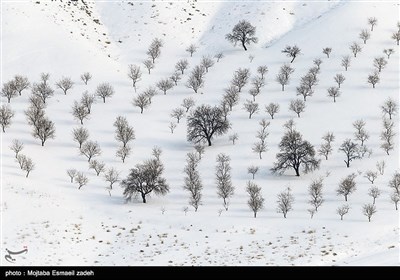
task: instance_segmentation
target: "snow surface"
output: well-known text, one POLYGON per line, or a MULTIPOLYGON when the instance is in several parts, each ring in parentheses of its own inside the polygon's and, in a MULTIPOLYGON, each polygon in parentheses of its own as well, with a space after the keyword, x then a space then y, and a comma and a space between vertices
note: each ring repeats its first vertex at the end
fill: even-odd
MULTIPOLYGON (((11 101, 11 107, 16 113, 11 126, 1 136, 1 249, 20 250, 26 245, 29 253, 18 256, 14 265, 399 265, 399 215, 390 201, 388 182, 399 166, 398 132, 394 151, 388 156, 379 148, 382 125, 380 106, 389 96, 399 101, 399 48, 391 38, 399 18, 398 2, 309 1, 305 2, 215 1, 87 2, 87 7, 82 10, 82 3, 70 4, 66 1, 32 1, 2 1, 2 54, 1 65, 2 83, 19 74, 26 75, 31 82, 37 82, 41 72, 50 72, 52 85, 63 76, 71 76, 76 85, 65 96, 59 88, 49 102, 46 113, 56 124, 56 138, 47 141, 44 148, 32 137, 24 113, 28 105, 29 90, 11 101), (192 96, 198 104, 218 104, 235 70, 240 67, 249 67, 253 77, 259 65, 268 65, 266 84, 257 100, 261 107, 271 102, 278 102, 282 108, 269 127, 268 148, 261 161, 251 150, 260 119, 269 117, 263 109, 250 120, 242 107, 248 96, 249 84, 242 90, 240 103, 229 117, 233 129, 226 135, 215 139, 212 147, 208 147, 199 166, 204 185, 203 203, 195 213, 191 207, 186 215, 182 209, 188 205, 188 195, 183 189, 183 171, 186 153, 194 149, 186 139, 186 126, 184 118, 172 135, 169 130, 170 114, 187 97, 192 96), (98 141, 102 150, 99 160, 120 171, 122 177, 126 177, 130 168, 151 156, 151 149, 156 145, 162 148, 165 173, 171 192, 162 197, 152 196, 145 205, 140 200, 125 204, 121 188, 116 184, 109 197, 103 178, 95 175, 73 141, 71 131, 80 124, 71 116, 72 103, 86 90, 92 93, 100 82, 111 82, 117 93, 104 104, 99 100, 84 126, 90 131, 90 139, 98 141), (329 130, 335 133, 334 152, 328 161, 323 159, 320 170, 297 178, 290 170, 281 177, 270 173, 283 131, 282 125, 293 117, 297 127, 304 137, 317 147, 322 143, 321 136, 329 130), (212 55, 222 50, 225 57, 212 67, 206 77, 205 87, 197 95, 185 87, 188 71, 177 86, 164 95, 154 97, 151 107, 142 113, 130 103, 136 94, 173 73, 175 61, 187 57, 191 68, 199 63, 202 55, 212 55), (371 185, 362 175, 357 176, 357 191, 349 196, 350 211, 341 222, 336 210, 345 200, 335 192, 340 179, 353 172, 358 174, 374 168, 378 160, 386 160, 386 171, 375 183, 383 193, 377 200, 377 212, 370 223, 361 213, 362 205, 372 201, 366 192, 371 185), (371 136, 366 145, 374 150, 370 158, 354 161, 348 169, 343 163, 344 155, 338 152, 339 145, 345 138, 353 138, 352 121, 364 118, 371 136), (289 102, 296 97, 295 89, 315 58, 322 58, 321 71, 314 95, 308 99, 305 111, 299 119, 288 110, 289 102), (223 203, 216 193, 214 170, 216 155, 223 152, 231 157, 232 177, 236 189, 228 211, 218 215, 223 203), (114 156, 118 145, 114 137, 113 122, 118 115, 126 116, 136 133, 132 154, 124 164, 114 156), (229 44, 223 37, 242 18, 250 20, 257 28, 258 44, 250 46, 248 53, 229 44), (247 205, 246 182, 251 179, 246 168, 253 164, 261 167, 254 181, 261 186, 266 205, 255 220, 247 205), (296 70, 284 93, 274 78, 281 65, 290 60, 280 52, 285 46, 297 44, 303 51, 293 64, 296 70), (311 180, 324 176, 324 203, 312 220, 309 216, 307 188, 311 180), (20 170, 9 147, 13 139, 18 139, 26 145, 22 153, 32 158, 36 165, 29 178, 20 170), (375 90, 366 81, 367 75, 373 71, 373 57, 382 56, 384 48, 395 48, 375 90), (142 65, 148 46, 154 37, 162 38, 165 44, 155 67, 149 76, 142 65), (288 186, 292 188, 295 198, 294 211, 288 213, 288 219, 276 212, 276 195, 288 186), (333 76, 342 72, 347 79, 342 86, 342 95, 335 104, 327 95, 326 89, 334 85, 333 76), (90 182, 80 190, 70 183, 65 171, 72 167, 87 174, 90 182), (353 60, 347 73, 340 65, 341 56, 350 54, 348 47, 354 41, 361 43, 364 50, 353 60), (135 94, 127 75, 128 64, 140 64, 144 73, 135 94), (366 46, 357 36, 371 15, 379 20, 366 46), (93 73, 93 78, 86 87, 78 78, 85 70, 93 73), (191 58, 184 48, 194 42, 201 47, 191 58), (228 140, 228 135, 233 132, 240 134, 235 146, 228 140), (333 50, 329 59, 320 51, 329 45, 333 50), (250 64, 249 53, 255 57, 250 64)), ((397 129, 399 119, 397 115, 394 119, 397 129)), ((1 265, 11 265, 2 258, 1 265)))

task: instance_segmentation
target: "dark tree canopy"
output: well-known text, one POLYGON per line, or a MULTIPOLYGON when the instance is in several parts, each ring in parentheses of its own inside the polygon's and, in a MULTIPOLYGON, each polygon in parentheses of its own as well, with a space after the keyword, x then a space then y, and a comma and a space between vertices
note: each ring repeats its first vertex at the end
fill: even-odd
POLYGON ((158 195, 164 195, 169 192, 169 187, 162 175, 164 168, 161 162, 158 159, 154 158, 144 162, 143 164, 137 164, 135 168, 131 169, 130 173, 126 179, 122 180, 121 185, 124 189, 123 194, 127 201, 129 201, 134 198, 136 194, 140 194, 142 198, 143 203, 146 203, 146 196, 151 193, 154 193, 158 195))
POLYGON ((239 21, 236 25, 235 25, 231 33, 227 34, 225 38, 236 46, 236 45, 239 41, 246 52, 248 50, 247 49, 246 45, 250 45, 252 43, 257 43, 258 39, 255 35, 256 27, 251 25, 249 21, 244 20, 239 21))
POLYGON ((292 168, 296 171, 296 176, 300 176, 300 168, 302 167, 305 173, 312 171, 319 168, 320 161, 315 158, 316 153, 314 148, 312 144, 307 141, 302 139, 302 135, 291 126, 286 132, 281 141, 279 145, 280 151, 276 156, 277 160, 278 161, 274 163, 274 167, 271 169, 273 173, 277 173, 281 174, 288 169, 292 168))
POLYGON ((225 118, 222 110, 218 106, 213 107, 209 105, 201 105, 191 112, 187 119, 187 140, 197 143, 203 140, 207 141, 209 146, 212 145, 211 141, 214 136, 222 135, 226 133, 230 127, 230 123, 225 118))

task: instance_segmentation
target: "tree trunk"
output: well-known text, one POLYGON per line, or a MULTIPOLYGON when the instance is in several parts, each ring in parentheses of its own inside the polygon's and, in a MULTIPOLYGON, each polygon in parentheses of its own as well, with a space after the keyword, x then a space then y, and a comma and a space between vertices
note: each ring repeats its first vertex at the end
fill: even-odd
POLYGON ((243 39, 242 44, 242 45, 245 51, 247 51, 247 49, 245 45, 245 41, 243 39))
POLYGON ((80 119, 80 122, 82 126, 83 124, 83 119, 80 119))
POLYGON ((103 97, 103 103, 105 103, 105 97, 103 97))
POLYGON ((282 91, 284 91, 284 84, 282 84, 282 91))
POLYGON ((343 220, 343 215, 341 215, 341 220, 343 220))
POLYGON ((254 211, 254 218, 256 218, 257 213, 258 212, 254 211))
POLYGON ((254 181, 255 174, 253 172, 252 177, 254 181))
POLYGON ((345 196, 345 200, 347 203, 347 193, 345 196))
POLYGON ((212 145, 211 140, 210 138, 207 138, 208 144, 208 146, 211 146, 212 145))
POLYGON ((368 221, 370 222, 371 221, 371 217, 368 216, 368 221))
POLYGON ((5 133, 5 127, 3 125, 2 128, 3 133, 5 133))
POLYGON ((300 113, 297 113, 297 114, 300 119, 300 113))
POLYGON ((348 161, 344 160, 344 161, 346 164, 347 168, 349 168, 350 164, 350 163, 349 159, 348 161))
POLYGON ((293 57, 290 63, 293 63, 294 59, 295 61, 296 56, 293 56, 293 57))
POLYGON ((327 55, 328 59, 329 57, 329 52, 327 55))
POLYGON ((297 169, 295 166, 294 170, 295 168, 296 176, 300 176, 299 170, 298 166, 297 169))
POLYGON ((26 175, 26 178, 28 178, 30 171, 28 171, 26 175))
POLYGON ((286 218, 286 213, 284 211, 283 215, 284 213, 284 218, 286 218))
POLYGON ((144 203, 146 203, 146 198, 144 193, 141 194, 143 202, 144 203))
POLYGON ((373 84, 373 88, 375 88, 375 84, 373 84))
POLYGON ((262 159, 262 152, 259 153, 259 158, 262 159))
POLYGON ((373 201, 373 205, 375 205, 375 202, 376 198, 374 196, 373 201))
POLYGON ((42 148, 44 146, 45 140, 42 140, 41 142, 42 148))

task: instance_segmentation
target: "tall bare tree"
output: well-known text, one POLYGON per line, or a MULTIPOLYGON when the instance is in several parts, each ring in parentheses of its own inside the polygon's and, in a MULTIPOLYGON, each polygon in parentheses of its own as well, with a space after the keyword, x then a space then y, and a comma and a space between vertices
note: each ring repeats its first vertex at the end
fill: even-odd
POLYGON ((250 45, 252 43, 257 43, 258 39, 255 35, 256 31, 256 27, 251 25, 251 23, 245 20, 240 20, 234 27, 231 33, 227 34, 226 34, 225 38, 236 46, 237 42, 241 44, 245 51, 247 51, 247 49, 246 45, 250 45))

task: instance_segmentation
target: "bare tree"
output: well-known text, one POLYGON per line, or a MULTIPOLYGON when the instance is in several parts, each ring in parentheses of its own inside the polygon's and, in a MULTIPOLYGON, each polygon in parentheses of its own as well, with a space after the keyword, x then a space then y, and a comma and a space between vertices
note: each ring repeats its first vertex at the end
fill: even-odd
POLYGON ((214 61, 210 56, 203 56, 201 62, 201 67, 202 65, 205 69, 207 73, 208 71, 208 69, 213 66, 215 62, 214 61))
POLYGON ((313 76, 314 80, 318 81, 317 80, 317 77, 320 72, 320 69, 316 66, 312 67, 311 67, 308 72, 308 74, 311 74, 313 76))
POLYGON ((154 158, 145 161, 143 164, 137 164, 135 167, 131 169, 129 174, 127 178, 121 181, 121 185, 124 189, 123 195, 128 202, 138 194, 140 194, 142 198, 143 203, 147 203, 146 196, 152 193, 159 195, 164 195, 169 192, 169 187, 163 175, 164 167, 160 160, 154 158))
POLYGON ((188 68, 189 64, 187 60, 188 59, 182 59, 180 60, 176 63, 175 68, 176 71, 180 71, 183 76, 185 70, 188 68))
POLYGON ((400 30, 397 30, 399 31, 393 33, 391 38, 395 40, 397 44, 398 45, 399 45, 400 39, 400 30))
POLYGON ((382 111, 382 112, 384 115, 388 114, 391 121, 392 117, 398 113, 398 106, 395 100, 390 97, 389 97, 381 107, 382 111))
POLYGON ((1 123, 3 133, 5 133, 5 128, 7 128, 11 125, 12 121, 13 116, 14 118, 15 113, 8 104, 2 104, 0 108, 0 125, 1 123))
POLYGON ((289 80, 288 76, 281 72, 280 73, 276 75, 276 80, 280 85, 281 83, 282 89, 283 92, 285 88, 286 87, 284 86, 289 84, 289 80))
POLYGON ((336 74, 334 77, 334 80, 338 85, 339 90, 342 83, 343 85, 343 82, 346 80, 344 76, 345 75, 340 74, 336 74))
POLYGON ((183 101, 181 106, 185 108, 187 113, 191 108, 195 106, 195 100, 193 98, 189 97, 190 98, 185 98, 183 101))
POLYGON ((264 119, 262 119, 259 123, 259 124, 261 127, 256 136, 259 140, 260 141, 254 144, 252 149, 253 151, 254 152, 259 154, 259 158, 262 159, 262 153, 267 151, 267 148, 266 139, 269 134, 269 133, 267 130, 270 124, 270 122, 269 122, 264 119))
POLYGON ((109 187, 110 191, 112 189, 113 185, 114 184, 120 180, 120 174, 115 168, 111 167, 104 173, 104 177, 105 181, 109 183, 110 184, 109 187))
POLYGON ((340 96, 341 95, 340 91, 338 87, 329 87, 327 91, 328 91, 328 95, 329 97, 333 97, 334 102, 336 102, 336 98, 340 96))
POLYGON ((196 51, 197 51, 198 47, 194 44, 190 44, 186 49, 187 52, 190 53, 191 58, 196 51))
POLYGON ((361 52, 362 50, 361 46, 358 43, 354 42, 353 43, 350 47, 349 47, 352 52, 355 58, 357 55, 357 54, 361 52))
POLYGON ((95 160, 91 160, 89 163, 89 169, 93 169, 95 171, 97 176, 99 176, 100 173, 105 171, 105 164, 106 163, 95 160))
POLYGON ((375 88, 375 85, 380 82, 379 72, 381 71, 377 72, 375 70, 375 72, 369 75, 367 80, 367 84, 368 83, 372 84, 373 88, 375 88))
POLYGON ((247 83, 250 76, 250 70, 247 68, 239 68, 239 69, 235 71, 234 76, 230 84, 237 87, 239 92, 241 92, 241 90, 247 83))
POLYGON ((393 190, 396 194, 400 195, 400 173, 397 171, 396 171, 393 176, 391 180, 389 182, 389 187, 393 189, 393 190))
POLYGON ((86 128, 82 127, 78 127, 80 128, 74 128, 72 134, 73 132, 73 138, 79 145, 79 149, 83 148, 82 147, 82 144, 88 140, 89 136, 89 132, 86 128))
POLYGON ((174 83, 176 87, 178 82, 179 81, 181 80, 181 76, 180 72, 174 72, 171 76, 170 78, 174 83))
POLYGON ((163 93, 164 91, 164 94, 167 94, 167 90, 169 90, 174 87, 174 84, 168 79, 162 79, 164 80, 160 80, 156 85, 163 93))
POLYGON ((390 48, 389 49, 385 49, 384 48, 383 53, 386 54, 388 59, 390 59, 391 54, 393 54, 395 52, 394 49, 390 48))
POLYGON ((381 133, 380 137, 382 141, 381 147, 389 156, 389 152, 394 149, 394 139, 393 139, 395 135, 394 129, 394 125, 393 121, 386 119, 384 119, 383 122, 383 130, 381 133))
POLYGON ((298 117, 300 117, 300 113, 304 112, 304 110, 306 106, 304 101, 300 99, 295 99, 297 100, 291 100, 290 104, 289 109, 290 110, 296 113, 298 117))
POLYGON ((55 127, 54 122, 50 121, 47 117, 42 117, 44 118, 39 119, 36 125, 33 130, 32 134, 34 138, 37 138, 41 140, 41 145, 44 146, 45 142, 49 139, 54 139, 55 137, 55 127))
POLYGON ((214 136, 222 135, 226 133, 230 127, 229 121, 224 118, 222 111, 218 106, 212 107, 209 105, 201 105, 194 110, 190 113, 187 119, 187 137, 188 141, 192 141, 196 143, 201 142, 199 141, 207 140, 209 146, 213 145, 211 141, 214 136))
POLYGON ((314 59, 313 62, 316 67, 317 67, 318 71, 320 70, 320 66, 322 63, 322 59, 317 58, 319 59, 314 59))
POLYGON ((239 92, 237 87, 232 85, 225 89, 225 93, 223 97, 224 101, 226 102, 229 107, 230 111, 232 111, 233 107, 239 103, 239 92))
POLYGON ((277 212, 279 213, 283 213, 284 218, 286 218, 288 212, 292 210, 293 209, 292 206, 294 202, 294 196, 292 195, 290 187, 289 186, 286 190, 278 194, 277 199, 277 212))
POLYGON ((76 101, 74 101, 74 105, 72 107, 72 114, 75 119, 79 120, 81 125, 83 125, 83 120, 88 119, 89 119, 89 112, 86 106, 76 101))
POLYGON ((108 83, 101 83, 96 89, 95 94, 99 97, 103 99, 103 103, 105 103, 106 98, 111 97, 114 95, 114 90, 112 86, 108 83))
POLYGON ((241 44, 245 51, 247 51, 247 49, 246 45, 250 45, 252 43, 257 43, 259 38, 255 37, 256 27, 251 25, 251 23, 245 20, 240 20, 234 27, 231 33, 227 34, 226 34, 225 38, 236 46, 237 43, 241 43, 241 44))
POLYGON ((253 88, 249 90, 249 94, 253 97, 253 102, 255 101, 255 97, 259 95, 260 91, 259 91, 256 89, 253 88))
POLYGON ((14 85, 15 89, 19 94, 21 96, 23 90, 27 89, 31 86, 30 85, 28 78, 24 76, 20 75, 15 75, 14 78, 14 85))
POLYGON ((91 112, 91 108, 92 106, 95 102, 95 95, 89 94, 86 90, 81 97, 81 102, 82 106, 86 107, 88 114, 92 113, 91 112))
POLYGON ((235 143, 238 139, 239 137, 237 133, 233 133, 233 134, 229 136, 229 141, 232 141, 232 144, 235 145, 235 143))
POLYGON ((161 48, 163 45, 163 43, 161 39, 157 38, 154 38, 148 49, 147 54, 152 60, 153 63, 155 63, 155 59, 157 59, 161 54, 161 48))
POLYGON ((249 113, 249 119, 251 119, 252 115, 259 112, 259 104, 254 102, 255 101, 247 100, 246 101, 243 108, 249 113))
POLYGON ((89 180, 86 175, 85 175, 81 172, 77 172, 76 176, 75 177, 75 181, 78 185, 78 189, 80 189, 84 186, 89 182, 89 180))
POLYGON ((219 52, 215 54, 214 58, 218 59, 217 60, 217 62, 220 62, 218 61, 224 57, 224 54, 221 52, 219 52))
POLYGON ((371 35, 369 31, 367 29, 363 29, 359 35, 359 38, 363 40, 364 44, 366 44, 367 40, 370 39, 370 35, 371 35))
POLYGON ((331 57, 330 56, 330 54, 332 50, 332 48, 328 47, 325 48, 324 47, 322 52, 327 55, 327 58, 331 57))
POLYGON ((376 179, 378 175, 378 172, 370 170, 368 171, 366 171, 364 177, 368 179, 371 183, 372 184, 374 184, 374 182, 376 179))
POLYGON ((43 118, 45 114, 44 110, 46 106, 46 105, 41 98, 35 95, 31 95, 29 99, 30 105, 28 109, 24 112, 27 118, 28 122, 28 124, 32 125, 37 128, 38 121, 43 118))
POLYGON ((232 197, 234 193, 234 187, 231 180, 231 174, 230 157, 222 153, 217 155, 217 164, 215 172, 217 188, 217 196, 223 199, 223 205, 226 211, 228 211, 229 201, 230 197, 232 197))
POLYGON ((391 201, 395 204, 395 209, 397 212, 398 208, 398 204, 400 200, 400 195, 397 193, 392 193, 390 196, 391 201))
POLYGON ((68 77, 62 77, 56 84, 56 86, 62 90, 66 96, 68 90, 72 88, 74 84, 72 81, 72 79, 68 77))
POLYGON ((368 195, 372 197, 373 199, 373 205, 375 205, 376 198, 378 198, 380 196, 381 192, 377 187, 373 186, 371 187, 370 187, 368 191, 368 195))
POLYGON ((170 130, 173 135, 173 133, 174 131, 177 126, 177 124, 173 122, 170 122, 169 125, 170 130))
POLYGON ((271 119, 274 119, 274 115, 279 112, 280 107, 278 103, 271 103, 267 106, 265 106, 265 109, 267 113, 271 116, 271 119))
POLYGON ((386 165, 384 160, 380 160, 382 161, 379 161, 376 163, 376 167, 380 175, 384 175, 384 174, 385 167, 386 165))
POLYGON ((23 170, 24 165, 27 157, 25 155, 21 154, 20 154, 16 157, 16 161, 17 161, 19 165, 21 170, 23 170))
POLYGON ((12 143, 10 147, 10 148, 15 154, 15 158, 17 158, 18 154, 22 151, 24 147, 23 143, 16 139, 14 139, 13 141, 12 139, 12 143))
MULTIPOLYGON (((128 76, 132 81, 132 85, 136 93, 136 83, 141 80, 142 73, 140 69, 140 66, 130 64, 128 67, 128 76)), ((150 70, 149 71, 150 73, 150 70)))
POLYGON ((121 158, 122 162, 124 163, 126 158, 131 154, 131 150, 132 150, 130 146, 128 145, 127 144, 124 148, 124 146, 120 146, 117 151, 116 154, 117 157, 121 158))
POLYGON ((185 111, 181 108, 177 108, 173 110, 170 115, 172 118, 176 118, 178 124, 180 121, 180 119, 184 117, 185 113, 185 111))
POLYGON ((364 146, 364 142, 368 140, 369 138, 369 134, 365 129, 365 121, 361 119, 359 120, 355 120, 357 121, 353 122, 353 126, 356 130, 354 134, 356 140, 360 141, 361 146, 364 146))
POLYGON ((197 144, 194 147, 194 148, 198 155, 199 159, 201 159, 203 154, 205 153, 205 147, 203 145, 197 144))
POLYGON ((50 74, 48 73, 41 73, 40 75, 40 79, 43 84, 46 85, 47 85, 47 83, 50 77, 50 74))
POLYGON ((247 169, 249 174, 252 174, 252 178, 254 181, 255 175, 259 170, 259 167, 257 166, 251 165, 253 166, 248 167, 248 169, 247 169))
POLYGON ((115 131, 116 135, 116 137, 115 135, 116 140, 121 142, 123 147, 125 147, 130 141, 135 140, 135 133, 133 127, 129 125, 128 121, 127 121, 126 117, 118 116, 113 124, 116 129, 115 131))
POLYGON ((251 80, 251 84, 253 85, 253 89, 258 93, 260 93, 261 89, 265 84, 265 82, 264 78, 258 77, 257 76, 255 77, 251 80))
POLYGON ((92 78, 92 76, 89 72, 85 72, 80 76, 81 80, 85 83, 86 86, 88 84, 89 80, 93 79, 92 78))
POLYGON ((143 61, 144 66, 147 68, 148 72, 148 74, 151 74, 151 70, 155 68, 155 65, 153 61, 151 60, 153 59, 147 59, 143 61))
POLYGON ((18 92, 15 87, 15 83, 13 80, 5 83, 4 83, 2 88, 1 95, 6 98, 7 98, 8 103, 10 103, 11 99, 14 98, 18 96, 18 92))
POLYGON ((311 89, 312 91, 312 87, 318 84, 318 80, 316 76, 317 75, 311 74, 313 73, 309 73, 302 77, 301 78, 301 86, 308 87, 310 91, 311 89))
POLYGON ((296 87, 297 95, 299 95, 303 96, 303 100, 306 101, 306 98, 313 95, 314 91, 307 86, 303 84, 298 87, 296 87))
POLYGON ((325 142, 323 143, 318 151, 319 154, 325 157, 326 160, 328 160, 329 153, 330 155, 332 151, 332 145, 330 144, 334 141, 335 137, 332 132, 327 132, 322 138, 325 142))
POLYGON ((186 160, 186 165, 184 169, 184 173, 185 175, 184 180, 184 184, 183 188, 188 191, 190 196, 189 199, 189 203, 195 210, 196 213, 200 204, 201 206, 202 192, 203 187, 200 175, 198 171, 198 165, 200 160, 196 153, 188 153, 186 160))
POLYGON ((374 62, 373 63, 374 67, 379 71, 377 72, 381 72, 381 70, 385 68, 387 64, 387 60, 383 57, 376 57, 378 58, 374 58, 374 62))
POLYGON ((323 180, 321 177, 320 179, 314 180, 311 183, 308 189, 308 192, 310 196, 309 204, 314 208, 315 212, 317 212, 319 207, 321 206, 324 201, 322 192, 323 188, 323 180))
POLYGON ((142 114, 144 109, 147 109, 150 105, 150 101, 149 96, 144 93, 140 93, 142 94, 139 94, 133 99, 132 104, 136 107, 140 108, 141 111, 139 112, 142 114))
POLYGON ((199 66, 195 66, 195 67, 192 71, 186 84, 186 87, 193 89, 196 94, 199 88, 200 89, 204 84, 204 79, 205 71, 204 67, 197 65, 199 66))
POLYGON ((349 56, 344 56, 343 58, 342 56, 341 65, 342 66, 345 68, 345 71, 349 70, 348 69, 349 66, 350 68, 351 61, 351 57, 349 56))
POLYGON ((348 195, 352 193, 356 190, 356 184, 355 179, 356 175, 354 174, 350 174, 352 175, 349 175, 340 181, 338 189, 336 191, 337 195, 343 195, 345 199, 345 200, 347 203, 348 195))
POLYGON ((88 158, 88 161, 89 163, 92 158, 93 157, 98 156, 101 154, 101 150, 99 145, 97 142, 88 140, 90 141, 85 141, 82 145, 81 150, 80 148, 80 153, 88 158))
POLYGON ((341 218, 342 221, 345 214, 346 215, 349 211, 350 208, 348 204, 343 204, 342 206, 338 207, 336 211, 338 215, 339 214, 341 218))
POLYGON ((374 29, 374 26, 376 26, 378 22, 378 20, 374 17, 369 17, 368 20, 368 24, 371 25, 371 33, 374 29))
POLYGON ((251 54, 248 56, 250 63, 252 63, 253 59, 254 61, 255 56, 251 54))
POLYGON ((298 46, 294 45, 295 46, 286 46, 282 51, 282 53, 286 53, 287 56, 292 58, 292 61, 291 59, 290 63, 294 63, 293 62, 297 56, 301 54, 301 50, 298 46))
POLYGON ((77 173, 77 170, 75 169, 69 169, 66 171, 68 176, 69 176, 71 181, 70 181, 72 184, 77 173))
POLYGON ((363 207, 362 213, 366 216, 367 216, 369 222, 371 221, 371 217, 377 212, 376 207, 374 204, 364 204, 363 207))
POLYGON ((151 86, 149 86, 145 91, 144 89, 143 94, 147 96, 150 104, 151 104, 152 100, 153 97, 157 95, 157 91, 155 87, 151 86))
POLYGON ((257 68, 257 73, 259 73, 262 80, 263 79, 264 79, 266 74, 268 73, 268 67, 266 65, 262 65, 258 67, 257 68))
POLYGON ((31 171, 35 168, 35 164, 33 163, 32 159, 28 157, 24 157, 24 161, 21 169, 26 172, 26 177, 27 179, 31 171))
POLYGON ((305 173, 318 169, 320 165, 320 160, 315 159, 315 150, 311 143, 307 141, 302 139, 302 135, 297 131, 295 129, 293 120, 291 120, 285 123, 286 131, 279 144, 280 152, 276 156, 277 162, 275 162, 273 168, 270 169, 274 173, 282 174, 284 172, 288 169, 292 168, 296 171, 296 176, 300 176, 300 168, 302 167, 305 173))
POLYGON ((264 199, 261 192, 261 188, 256 184, 248 180, 247 184, 246 191, 249 195, 249 200, 247 201, 248 205, 253 212, 254 214, 254 218, 256 218, 257 214, 260 210, 264 208, 264 199))
POLYGON ((54 95, 54 90, 48 86, 49 85, 43 82, 39 84, 34 83, 32 87, 32 94, 40 98, 43 102, 44 103, 46 103, 46 100, 54 95))
POLYGON ((360 159, 359 150, 360 149, 358 144, 351 141, 351 139, 346 139, 341 145, 339 149, 339 151, 345 153, 346 157, 346 161, 345 159, 344 161, 349 169, 350 166, 350 162, 355 159, 360 159))

